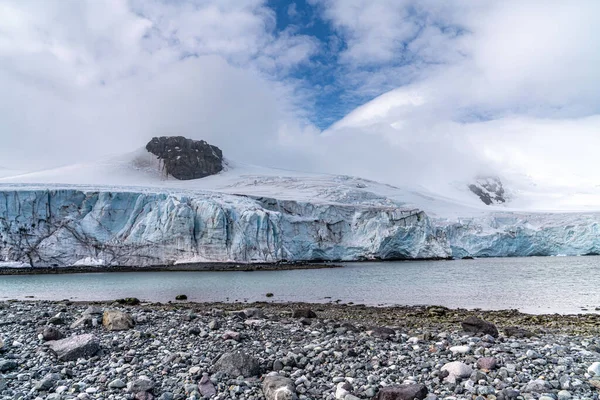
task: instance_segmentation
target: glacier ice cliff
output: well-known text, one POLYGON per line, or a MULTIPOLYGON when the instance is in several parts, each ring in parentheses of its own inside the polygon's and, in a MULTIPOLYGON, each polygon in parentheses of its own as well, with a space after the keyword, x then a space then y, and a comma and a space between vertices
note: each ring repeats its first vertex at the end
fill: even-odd
POLYGON ((554 256, 563 255, 568 256, 600 254, 600 214, 596 213, 516 213, 494 213, 484 217, 474 218, 464 218, 452 223, 445 223, 443 228, 452 250, 452 256, 458 258, 466 256, 481 257, 542 256, 554 256))
POLYGON ((123 191, 92 191, 73 189, 37 190, 0 190, 0 262, 20 262, 35 266, 102 265, 167 265, 184 262, 208 262, 212 261, 255 262, 390 259, 416 259, 450 257, 451 249, 443 231, 435 227, 427 216, 420 210, 378 206, 306 202, 208 192, 183 194, 123 191))
POLYGON ((467 218, 450 219, 432 218, 420 210, 385 201, 375 201, 367 197, 360 202, 285 200, 266 197, 195 191, 177 193, 127 190, 41 189, 15 189, 0 190, 0 265, 61 266, 136 266, 204 262, 350 261, 358 260, 426 259, 473 256, 478 257, 534 256, 600 254, 600 215, 595 213, 569 213, 558 214, 498 212, 467 218))

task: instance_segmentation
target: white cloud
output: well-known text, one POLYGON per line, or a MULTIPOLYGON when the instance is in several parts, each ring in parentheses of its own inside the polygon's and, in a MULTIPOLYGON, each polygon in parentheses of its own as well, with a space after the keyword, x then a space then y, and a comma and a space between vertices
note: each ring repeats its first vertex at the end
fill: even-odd
MULTIPOLYGON (((123 0, 106 0, 89 2, 50 0, 43 2, 6 1, 0 4, 0 86, 8 95, 0 95, 0 156, 3 164, 35 168, 84 160, 110 153, 124 152, 143 145, 152 135, 175 134, 205 139, 223 147, 228 156, 268 164, 277 163, 277 156, 266 160, 259 150, 268 151, 276 145, 283 126, 304 126, 297 116, 293 82, 285 79, 288 70, 307 61, 316 48, 315 40, 304 36, 274 32, 274 13, 260 1, 144 2, 133 3, 123 0)), ((276 153, 285 158, 284 150, 276 153)))
POLYGON ((0 95, 0 163, 15 166, 61 164, 129 150, 142 145, 153 135, 176 134, 205 139, 222 147, 228 157, 253 163, 360 175, 393 183, 420 183, 439 186, 455 179, 468 179, 478 173, 528 174, 543 183, 594 182, 597 176, 594 155, 600 123, 600 44, 600 3, 594 0, 559 1, 513 0, 491 2, 418 0, 312 0, 338 35, 319 39, 276 28, 275 13, 260 0, 178 1, 107 0, 88 2, 61 0, 34 2, 8 0, 0 3, 0 86, 8 95, 0 95), (391 91, 362 106, 322 134, 304 118, 313 106, 305 104, 317 90, 332 90, 318 85, 312 92, 300 78, 289 75, 298 66, 310 65, 312 55, 327 49, 339 55, 334 76, 350 101, 391 91))

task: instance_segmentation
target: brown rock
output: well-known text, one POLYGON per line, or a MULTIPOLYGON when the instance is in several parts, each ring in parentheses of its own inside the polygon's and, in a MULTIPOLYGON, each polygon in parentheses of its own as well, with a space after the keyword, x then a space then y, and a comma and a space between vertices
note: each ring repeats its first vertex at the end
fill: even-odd
POLYGON ((102 322, 106 329, 113 331, 127 330, 133 328, 135 324, 133 319, 130 314, 121 311, 115 310, 105 310, 103 316, 102 322))

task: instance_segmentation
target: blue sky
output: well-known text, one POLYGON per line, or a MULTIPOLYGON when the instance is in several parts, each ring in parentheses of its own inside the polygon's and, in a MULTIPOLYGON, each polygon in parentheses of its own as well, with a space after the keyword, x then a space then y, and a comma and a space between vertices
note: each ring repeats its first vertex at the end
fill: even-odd
POLYGON ((561 173, 566 183, 598 169, 593 160, 600 140, 600 2, 593 0, 554 1, 534 0, 470 1, 396 0, 4 0, 0 6, 0 166, 31 169, 92 160, 141 148, 152 136, 177 134, 206 140, 221 147, 231 159, 278 167, 352 174, 393 182, 409 179, 423 181, 489 172, 516 173, 553 181, 561 173))

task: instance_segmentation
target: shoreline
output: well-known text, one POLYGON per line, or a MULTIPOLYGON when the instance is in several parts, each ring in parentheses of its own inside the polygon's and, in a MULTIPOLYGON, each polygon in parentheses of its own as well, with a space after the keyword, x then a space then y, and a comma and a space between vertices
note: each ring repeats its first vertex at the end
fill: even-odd
POLYGON ((357 323, 363 323, 373 325, 389 323, 394 320, 396 325, 410 326, 416 323, 429 325, 444 324, 456 324, 462 319, 473 316, 498 324, 498 328, 511 325, 526 326, 538 332, 550 333, 552 331, 566 333, 585 332, 592 335, 600 336, 600 313, 578 313, 564 314, 556 313, 532 314, 513 309, 492 310, 476 308, 454 308, 438 305, 388 305, 380 306, 350 303, 337 303, 333 301, 321 303, 284 301, 264 301, 244 302, 240 301, 224 302, 220 301, 210 302, 200 302, 174 299, 166 302, 155 302, 134 298, 107 300, 44 300, 33 298, 24 299, 0 299, 0 311, 5 305, 22 304, 37 306, 48 305, 73 307, 88 306, 124 307, 132 310, 157 309, 190 310, 197 312, 208 311, 217 308, 233 312, 251 308, 257 308, 274 312, 284 312, 295 309, 312 309, 318 311, 322 318, 336 320, 347 319, 357 323), (129 299, 134 299, 134 304, 128 303, 129 299))
POLYGON ((307 262, 289 263, 255 263, 210 262, 206 263, 185 263, 173 265, 129 266, 79 266, 57 267, 0 267, 0 276, 5 275, 28 275, 61 274, 98 273, 123 272, 229 272, 242 271, 246 272, 261 271, 297 270, 339 268, 343 268, 342 265, 335 263, 311 263, 307 262))

